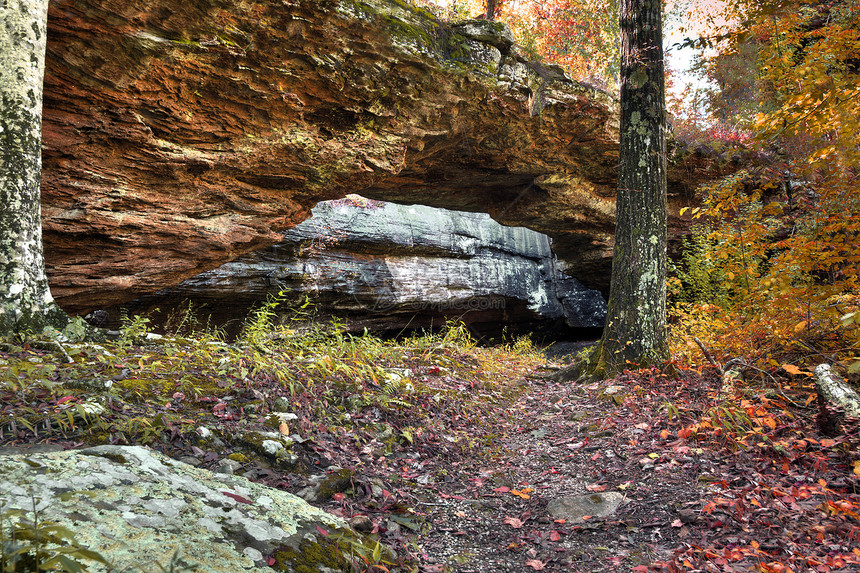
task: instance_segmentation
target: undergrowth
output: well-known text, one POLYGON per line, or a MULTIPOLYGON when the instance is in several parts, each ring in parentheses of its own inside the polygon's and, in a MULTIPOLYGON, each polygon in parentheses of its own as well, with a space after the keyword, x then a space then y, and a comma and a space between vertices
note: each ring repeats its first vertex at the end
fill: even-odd
POLYGON ((67 363, 56 353, 28 344, 6 345, 7 353, 0 360, 0 393, 3 399, 4 420, 0 425, 0 440, 57 438, 80 439, 93 443, 149 443, 161 441, 172 432, 192 430, 194 425, 181 410, 189 406, 211 408, 216 418, 248 418, 268 412, 275 397, 283 396, 315 423, 341 423, 349 419, 348 413, 371 407, 381 408, 396 419, 398 413, 429 400, 443 405, 456 398, 457 407, 481 409, 479 401, 464 402, 453 388, 436 383, 448 375, 465 376, 464 384, 484 390, 482 396, 496 402, 505 399, 510 389, 492 382, 499 361, 517 361, 523 370, 541 361, 536 349, 525 339, 499 348, 479 348, 464 325, 451 323, 442 332, 414 335, 401 340, 385 340, 369 334, 353 335, 337 320, 327 324, 277 323, 276 301, 271 301, 251 314, 238 341, 228 344, 218 332, 198 332, 188 337, 147 337, 147 320, 138 316, 127 322, 129 328, 115 341, 102 344, 65 345, 64 352, 73 362, 67 363), (238 394, 255 398, 244 403, 245 413, 237 413, 225 400, 238 394), (122 417, 114 412, 124 408, 122 417))
POLYGON ((109 563, 102 555, 79 545, 75 540, 75 535, 71 530, 56 523, 42 518, 38 509, 36 499, 32 499, 32 510, 28 512, 20 509, 6 509, 4 500, 0 497, 0 573, 36 573, 40 571, 60 571, 70 573, 77 573, 86 570, 86 562, 109 563))
MULTIPOLYGON (((373 456, 443 444, 447 447, 480 454, 482 438, 468 431, 469 424, 488 416, 490 409, 513 399, 521 390, 520 379, 544 360, 526 337, 496 348, 480 347, 463 324, 451 323, 439 332, 416 334, 395 341, 349 332, 343 322, 313 323, 311 308, 301 308, 284 319, 276 296, 249 315, 237 340, 227 343, 221 331, 192 328, 201 321, 179 318, 182 334, 152 335, 147 317, 128 317, 118 338, 101 344, 42 344, 37 341, 3 343, 0 353, 0 445, 49 441, 73 447, 89 444, 147 445, 178 456, 192 447, 217 448, 204 438, 214 432, 224 443, 216 457, 247 458, 239 454, 237 438, 250 432, 277 431, 300 444, 321 435, 363 444, 373 456)), ((67 560, 90 555, 68 544, 59 556, 41 560, 65 571, 79 571, 67 560)), ((4 545, 5 561, 39 550, 32 535, 27 543, 19 532, 13 545, 4 545)), ((66 534, 44 522, 39 527, 55 536, 66 534)), ((307 449, 297 449, 307 464, 307 449)))

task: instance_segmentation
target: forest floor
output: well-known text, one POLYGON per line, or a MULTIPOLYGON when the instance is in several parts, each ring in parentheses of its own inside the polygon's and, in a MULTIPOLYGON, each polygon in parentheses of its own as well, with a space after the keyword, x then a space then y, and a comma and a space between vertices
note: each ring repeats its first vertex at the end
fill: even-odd
POLYGON ((396 550, 398 562, 357 556, 358 570, 432 572, 597 571, 857 571, 860 567, 860 467, 855 436, 826 437, 818 434, 809 378, 754 377, 726 396, 716 370, 679 369, 671 378, 656 370, 629 371, 612 379, 580 384, 554 381, 548 376, 559 366, 524 344, 492 349, 475 347, 456 332, 398 343, 340 334, 288 340, 281 346, 229 345, 213 340, 166 339, 147 346, 133 341, 58 349, 33 345, 6 345, 0 356, 0 454, 43 442, 70 448, 97 443, 140 443, 197 466, 228 471, 301 495, 396 550), (250 430, 272 431, 273 412, 276 429, 296 439, 290 467, 269 459, 238 438, 250 430), (572 495, 594 512, 553 510, 572 495), (91 402, 106 406, 98 415, 75 417, 91 402), (201 425, 215 432, 219 441, 200 440, 201 425))

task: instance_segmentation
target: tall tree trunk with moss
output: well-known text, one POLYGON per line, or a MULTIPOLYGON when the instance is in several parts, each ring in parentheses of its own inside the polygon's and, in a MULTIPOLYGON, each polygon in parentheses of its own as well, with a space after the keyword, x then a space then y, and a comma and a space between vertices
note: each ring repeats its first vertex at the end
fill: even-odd
POLYGON ((486 11, 485 18, 488 20, 494 20, 499 8, 500 8, 501 0, 486 0, 486 11))
POLYGON ((43 257, 40 206, 41 159, 41 117, 48 0, 6 0, 0 3, 0 206, 0 335, 40 333, 48 326, 61 330, 69 325, 70 319, 54 302, 49 290, 43 257))
POLYGON ((669 357, 666 327, 666 251, 667 229, 666 178, 666 127, 661 2, 657 0, 621 0, 620 13, 622 42, 621 65, 620 163, 617 196, 616 229, 607 319, 601 340, 587 359, 559 373, 561 379, 604 376, 619 372, 629 365, 647 365, 664 363, 669 357))

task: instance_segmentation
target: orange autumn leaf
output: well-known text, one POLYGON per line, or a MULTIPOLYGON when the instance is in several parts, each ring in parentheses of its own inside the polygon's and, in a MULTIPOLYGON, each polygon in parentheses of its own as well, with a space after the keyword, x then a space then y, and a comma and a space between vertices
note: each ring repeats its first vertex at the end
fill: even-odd
POLYGON ((805 374, 801 369, 794 365, 786 363, 781 365, 782 369, 790 374, 795 375, 805 374))

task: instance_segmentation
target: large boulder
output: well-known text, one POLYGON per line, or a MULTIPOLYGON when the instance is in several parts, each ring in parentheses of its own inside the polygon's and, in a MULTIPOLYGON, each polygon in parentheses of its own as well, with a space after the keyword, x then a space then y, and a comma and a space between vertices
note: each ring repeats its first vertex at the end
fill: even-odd
POLYGON ((198 315, 211 317, 214 323, 239 325, 250 309, 281 293, 285 309, 310 301, 318 318, 335 317, 345 319, 350 330, 397 331, 443 325, 448 319, 462 320, 480 334, 495 335, 540 329, 548 334, 565 332, 569 328, 602 328, 607 307, 600 292, 583 287, 577 280, 561 271, 547 236, 525 228, 502 226, 485 214, 367 201, 354 195, 350 199, 318 204, 313 217, 284 233, 281 241, 270 247, 249 254, 129 304, 128 314, 144 313, 158 307, 164 313, 190 302, 198 315))
MULTIPOLYGON (((75 545, 98 552, 114 565, 110 570, 165 570, 175 554, 181 562, 208 573, 252 571, 282 571, 325 572, 345 570, 348 564, 345 556, 364 546, 371 553, 377 544, 352 531, 346 522, 313 506, 293 495, 254 483, 235 475, 217 474, 176 461, 142 447, 99 446, 82 450, 0 456, 0 500, 4 514, 2 528, 17 522, 16 509, 32 522, 35 509, 40 523, 50 521, 74 533, 75 545)), ((106 571, 100 564, 85 561, 91 571, 106 571)))

